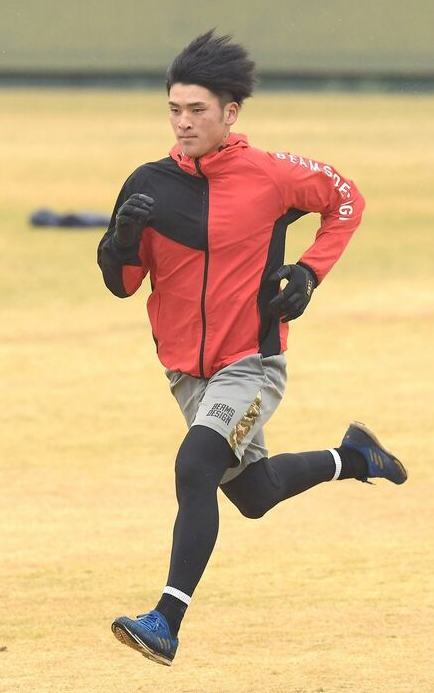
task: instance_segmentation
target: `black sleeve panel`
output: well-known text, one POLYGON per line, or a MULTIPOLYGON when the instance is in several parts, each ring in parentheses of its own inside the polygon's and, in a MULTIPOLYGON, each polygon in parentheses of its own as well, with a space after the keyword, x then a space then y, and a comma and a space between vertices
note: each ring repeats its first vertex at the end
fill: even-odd
POLYGON ((286 223, 289 225, 308 213, 308 212, 304 211, 294 208, 289 208, 286 213, 285 216, 286 223))
POLYGON ((116 201, 108 229, 101 240, 98 247, 97 254, 97 261, 103 275, 104 282, 108 289, 115 295, 121 298, 129 297, 125 289, 122 277, 122 270, 125 265, 130 265, 141 266, 141 261, 139 255, 139 241, 130 247, 123 247, 118 244, 114 236, 117 212, 120 206, 135 192, 145 192, 142 185, 146 184, 146 166, 142 166, 133 173, 124 183, 116 201))

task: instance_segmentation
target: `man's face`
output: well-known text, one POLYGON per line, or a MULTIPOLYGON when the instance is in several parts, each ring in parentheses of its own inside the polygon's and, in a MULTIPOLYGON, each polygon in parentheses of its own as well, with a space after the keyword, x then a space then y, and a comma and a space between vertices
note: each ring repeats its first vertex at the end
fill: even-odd
POLYGON ((177 140, 184 154, 192 158, 197 158, 216 150, 226 139, 229 133, 231 125, 236 121, 238 113, 238 104, 234 102, 227 103, 222 107, 219 98, 205 87, 179 83, 174 83, 170 89, 169 96, 170 121, 177 140))

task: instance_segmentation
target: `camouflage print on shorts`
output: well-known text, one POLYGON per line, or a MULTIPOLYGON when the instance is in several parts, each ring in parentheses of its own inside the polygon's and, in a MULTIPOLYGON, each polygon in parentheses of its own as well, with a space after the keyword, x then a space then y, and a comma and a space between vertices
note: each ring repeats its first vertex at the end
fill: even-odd
POLYGON ((256 420, 260 414, 260 409, 262 401, 262 393, 259 391, 254 401, 238 422, 236 423, 228 437, 228 441, 233 451, 235 451, 238 446, 243 440, 254 425, 256 420))

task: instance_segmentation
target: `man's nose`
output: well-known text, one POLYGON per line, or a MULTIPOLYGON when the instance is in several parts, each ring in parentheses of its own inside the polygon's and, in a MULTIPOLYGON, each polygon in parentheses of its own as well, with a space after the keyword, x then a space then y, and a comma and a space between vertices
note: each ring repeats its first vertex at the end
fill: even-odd
POLYGON ((179 129, 184 131, 190 128, 191 128, 191 123, 188 114, 182 114, 179 119, 178 124, 179 129))

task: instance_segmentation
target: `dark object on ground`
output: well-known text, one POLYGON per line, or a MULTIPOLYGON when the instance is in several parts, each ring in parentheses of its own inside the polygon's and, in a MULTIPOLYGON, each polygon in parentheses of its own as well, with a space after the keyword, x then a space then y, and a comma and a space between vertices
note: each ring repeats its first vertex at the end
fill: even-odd
POLYGON ((30 218, 30 223, 34 226, 39 226, 62 227, 75 228, 96 227, 100 226, 107 227, 110 221, 110 217, 106 215, 90 212, 70 213, 60 214, 48 209, 40 209, 33 213, 30 218))

